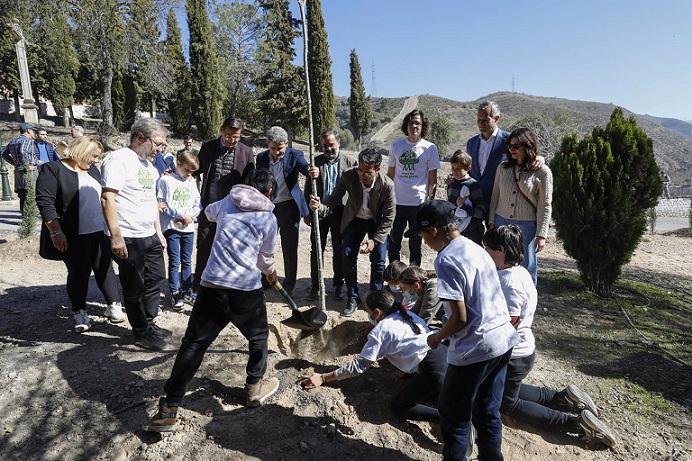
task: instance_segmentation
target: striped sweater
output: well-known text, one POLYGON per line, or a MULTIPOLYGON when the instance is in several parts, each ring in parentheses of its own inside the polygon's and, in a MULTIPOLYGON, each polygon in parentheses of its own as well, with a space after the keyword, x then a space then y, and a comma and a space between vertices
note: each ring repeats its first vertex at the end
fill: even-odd
POLYGON ((538 171, 524 171, 515 166, 514 168, 505 168, 506 162, 504 162, 497 167, 489 213, 489 224, 494 224, 496 214, 508 219, 527 221, 536 221, 537 226, 536 237, 547 237, 551 217, 552 185, 553 181, 551 172, 547 165, 543 165, 538 171), (516 189, 518 185, 523 194, 516 189), (530 202, 523 196, 525 195, 529 198, 530 202), (518 176, 518 183, 514 178, 518 176))

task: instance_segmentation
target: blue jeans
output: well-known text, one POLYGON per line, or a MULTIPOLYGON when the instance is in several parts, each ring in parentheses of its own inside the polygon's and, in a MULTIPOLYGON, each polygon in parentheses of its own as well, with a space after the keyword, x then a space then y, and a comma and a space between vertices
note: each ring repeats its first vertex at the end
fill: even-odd
POLYGON ((182 232, 171 229, 164 231, 164 235, 167 241, 167 250, 169 265, 168 270, 169 286, 172 293, 176 293, 190 289, 192 285, 192 256, 194 241, 194 232, 182 232))
POLYGON ((537 256, 535 248, 535 237, 537 226, 535 221, 527 221, 508 219, 496 214, 495 219, 495 225, 498 226, 510 224, 514 224, 520 228, 522 232, 524 258, 521 265, 528 270, 532 277, 535 286, 536 285, 537 279, 537 256))
MULTIPOLYGON (((400 252, 404 232, 407 226, 411 229, 416 223, 416 217, 418 206, 412 206, 396 205, 396 213, 391 232, 387 239, 389 263, 396 261, 400 261, 400 252)), ((410 252, 409 265, 415 265, 420 266, 422 257, 422 252, 421 248, 422 242, 422 238, 416 233, 409 237, 409 248, 410 252)))
POLYGON ((448 365, 438 402, 438 408, 440 415, 440 425, 444 443, 443 454, 444 460, 465 461, 470 427, 472 422, 477 432, 477 444, 479 455, 478 459, 486 461, 502 461, 503 457, 501 452, 502 428, 500 409, 504 388, 507 365, 511 356, 511 348, 507 353, 495 358, 465 366, 448 365))
MULTIPOLYGON (((366 235, 371 239, 374 234, 377 227, 376 223, 373 219, 367 220, 359 218, 355 218, 347 226, 342 234, 343 250, 343 263, 345 283, 347 288, 347 295, 348 299, 360 299, 358 288, 357 273, 357 261, 360 251, 360 246, 366 235)), ((383 275, 385 264, 387 246, 386 242, 381 243, 375 242, 375 246, 369 256, 371 265, 370 282, 370 290, 382 290, 384 284, 383 275)))

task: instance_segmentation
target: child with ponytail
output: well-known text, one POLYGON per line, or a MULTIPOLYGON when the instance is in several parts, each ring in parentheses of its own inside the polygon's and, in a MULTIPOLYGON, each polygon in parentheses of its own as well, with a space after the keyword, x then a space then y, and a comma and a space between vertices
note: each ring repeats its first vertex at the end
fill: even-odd
POLYGON ((445 374, 447 363, 447 349, 445 345, 431 350, 427 344, 427 337, 430 331, 424 320, 417 315, 408 311, 398 302, 394 300, 394 295, 385 289, 369 293, 366 299, 365 309, 371 321, 375 325, 369 334, 367 341, 359 355, 350 362, 329 373, 323 374, 315 373, 300 383, 304 389, 315 389, 323 384, 352 377, 365 372, 373 363, 382 358, 387 358, 391 364, 405 373, 414 375, 394 398, 391 405, 392 410, 402 418, 421 421, 438 422, 439 416, 436 408, 424 404, 419 402, 436 402, 445 374))

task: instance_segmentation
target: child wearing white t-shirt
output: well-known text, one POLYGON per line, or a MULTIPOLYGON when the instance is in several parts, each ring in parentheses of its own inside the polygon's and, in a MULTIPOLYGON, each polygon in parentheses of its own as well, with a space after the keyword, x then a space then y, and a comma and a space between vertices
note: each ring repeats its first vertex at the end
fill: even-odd
POLYGON ((195 230, 193 221, 201 211, 200 195, 192 175, 200 166, 197 157, 189 153, 184 152, 178 155, 174 173, 161 176, 157 184, 157 196, 161 210, 160 220, 162 230, 166 239, 167 243, 169 285, 173 299, 173 310, 182 310, 184 294, 192 288, 192 258, 195 230))
POLYGON ((501 445, 502 427, 500 408, 506 370, 512 348, 520 340, 512 326, 495 267, 487 253, 478 245, 461 235, 454 222, 455 205, 445 200, 433 200, 420 206, 416 214, 417 228, 426 244, 438 253, 434 263, 438 279, 438 296, 445 304, 446 321, 438 331, 428 337, 428 343, 433 349, 448 339, 448 366, 438 403, 441 430, 444 441, 443 459, 466 459, 472 415, 477 435, 479 459, 502 459, 501 445))
POLYGON ((391 364, 404 373, 413 374, 404 387, 393 400, 391 406, 392 410, 400 416, 407 419, 436 422, 440 419, 436 409, 418 402, 436 400, 445 375, 446 366, 446 346, 431 350, 426 342, 430 330, 423 319, 408 311, 395 299, 393 294, 387 290, 378 290, 370 293, 366 298, 365 307, 371 322, 375 325, 370 332, 366 343, 356 358, 334 371, 324 374, 315 373, 300 384, 306 389, 314 389, 325 383, 344 379, 364 373, 369 367, 381 358, 387 358, 391 364))
POLYGON ((503 294, 507 302, 509 314, 520 338, 520 343, 514 347, 507 369, 501 409, 502 414, 531 424, 537 427, 549 427, 564 433, 571 433, 596 438, 611 448, 615 443, 615 438, 605 424, 597 418, 598 412, 590 396, 576 386, 571 384, 561 391, 537 387, 522 383, 533 367, 535 356, 535 341, 531 328, 537 305, 537 292, 530 274, 521 264, 523 257, 522 234, 518 226, 510 224, 491 229, 485 234, 483 242, 497 269, 503 294), (578 412, 578 417, 560 410, 578 412))

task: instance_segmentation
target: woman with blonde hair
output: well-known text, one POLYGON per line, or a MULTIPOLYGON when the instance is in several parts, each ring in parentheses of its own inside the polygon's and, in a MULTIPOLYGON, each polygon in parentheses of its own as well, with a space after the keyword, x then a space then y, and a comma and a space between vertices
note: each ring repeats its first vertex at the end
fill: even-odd
POLYGON ((43 258, 64 261, 68 272, 66 288, 74 314, 76 332, 84 332, 91 328, 92 322, 86 311, 86 299, 91 271, 107 302, 104 315, 114 324, 124 321, 117 282, 111 263, 110 241, 104 232, 106 228, 100 201, 101 191, 101 179, 99 169, 95 166, 104 151, 99 141, 90 137, 82 137, 74 140, 64 151, 61 160, 41 165, 36 186, 36 202, 43 220, 39 253, 43 258))

